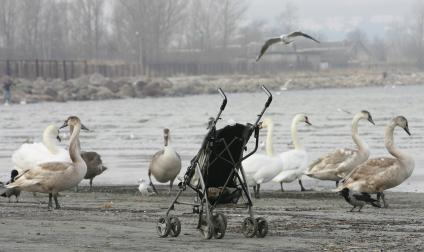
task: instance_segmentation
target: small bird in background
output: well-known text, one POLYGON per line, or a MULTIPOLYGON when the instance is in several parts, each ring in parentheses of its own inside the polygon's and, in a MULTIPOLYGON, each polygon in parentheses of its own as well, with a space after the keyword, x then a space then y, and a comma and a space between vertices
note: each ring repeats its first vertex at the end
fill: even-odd
POLYGON ((357 207, 359 207, 358 211, 359 213, 365 204, 369 204, 375 207, 380 208, 381 208, 381 205, 380 205, 378 200, 372 198, 370 194, 369 193, 359 192, 353 191, 348 188, 345 188, 339 192, 341 196, 343 196, 346 201, 347 202, 354 207, 349 211, 352 212, 357 207))
MULTIPOLYGON (((0 196, 9 198, 9 204, 11 201, 11 197, 14 196, 15 196, 16 200, 16 202, 19 202, 19 197, 21 192, 22 191, 16 188, 9 188, 5 190, 0 196)), ((18 176, 18 171, 15 169, 14 168, 11 172, 11 179, 5 184, 7 185, 15 181, 16 176, 18 176)))
POLYGON ((111 201, 109 202, 107 202, 103 204, 100 208, 105 209, 109 209, 113 208, 113 202, 111 201))
POLYGON ((312 40, 318 43, 320 43, 320 42, 311 36, 300 31, 296 31, 288 34, 284 34, 279 37, 273 38, 268 39, 262 47, 260 53, 256 59, 256 61, 260 61, 258 60, 264 55, 268 48, 272 45, 280 42, 284 44, 285 45, 287 45, 293 42, 295 37, 297 37, 301 36, 312 40))
POLYGON ((147 185, 144 179, 139 179, 139 185, 138 189, 142 196, 145 197, 143 196, 148 196, 153 193, 153 191, 151 187, 147 185))

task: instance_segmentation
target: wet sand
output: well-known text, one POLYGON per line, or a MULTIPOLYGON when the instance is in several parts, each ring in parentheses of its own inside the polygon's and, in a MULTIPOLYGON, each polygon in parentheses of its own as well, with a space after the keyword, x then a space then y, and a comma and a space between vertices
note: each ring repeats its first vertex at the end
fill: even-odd
MULTIPOLYGON (((256 215, 265 217, 269 222, 269 235, 264 238, 245 238, 240 231, 241 222, 248 212, 243 209, 220 209, 228 218, 227 233, 223 239, 204 240, 196 229, 197 215, 193 215, 191 207, 178 205, 175 212, 182 224, 182 230, 179 237, 158 238, 155 229, 156 220, 164 214, 171 199, 163 189, 160 196, 141 197, 136 190, 136 186, 126 187, 98 187, 92 192, 88 192, 86 187, 77 193, 70 191, 62 192, 59 200, 63 209, 47 211, 47 195, 38 194, 35 198, 29 193, 23 193, 21 203, 8 203, 7 199, 0 198, 0 251, 166 251, 420 251, 424 250, 424 193, 409 193, 387 192, 386 197, 390 205, 388 209, 379 209, 367 206, 359 213, 348 212, 350 206, 334 192, 291 192, 265 191, 260 199, 254 201, 254 208, 256 215)), ((187 193, 182 198, 190 202, 195 194, 187 193)))

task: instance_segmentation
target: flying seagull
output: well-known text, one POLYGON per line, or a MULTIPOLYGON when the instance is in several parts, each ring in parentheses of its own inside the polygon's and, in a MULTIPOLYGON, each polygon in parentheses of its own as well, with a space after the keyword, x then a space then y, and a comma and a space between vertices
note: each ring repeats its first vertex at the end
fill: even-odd
POLYGON ((272 45, 276 43, 282 42, 283 44, 287 45, 293 42, 295 37, 302 36, 306 38, 310 39, 318 43, 320 43, 320 42, 311 36, 302 32, 298 31, 287 34, 284 34, 279 37, 275 38, 268 39, 262 47, 259 55, 256 60, 257 62, 262 57, 268 48, 272 45))

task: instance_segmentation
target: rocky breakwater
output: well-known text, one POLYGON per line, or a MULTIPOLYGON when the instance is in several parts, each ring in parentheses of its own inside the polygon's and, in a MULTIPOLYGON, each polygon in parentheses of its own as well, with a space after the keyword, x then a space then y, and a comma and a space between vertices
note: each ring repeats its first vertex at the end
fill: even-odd
POLYGON ((166 79, 147 79, 142 77, 134 78, 120 78, 114 79, 106 78, 99 74, 95 74, 88 76, 84 76, 66 81, 58 79, 50 80, 38 79, 34 80, 14 79, 15 85, 12 90, 13 98, 13 102, 25 102, 30 103, 44 101, 56 101, 61 102, 75 100, 94 100, 117 99, 122 98, 166 96, 174 94, 170 91, 173 86, 171 82, 166 79))
POLYGON ((13 100, 15 103, 24 102, 30 103, 44 101, 56 101, 61 102, 73 100, 98 100, 143 97, 176 96, 215 93, 219 86, 228 92, 254 92, 259 90, 259 86, 263 84, 273 90, 328 88, 338 88, 351 87, 405 85, 424 84, 424 72, 391 72, 384 74, 379 71, 344 70, 342 71, 314 72, 293 72, 275 75, 271 74, 263 75, 183 76, 164 78, 149 78, 141 76, 137 77, 107 78, 99 74, 95 74, 65 81, 59 79, 49 80, 39 79, 35 80, 14 79, 16 84, 12 89, 13 100))

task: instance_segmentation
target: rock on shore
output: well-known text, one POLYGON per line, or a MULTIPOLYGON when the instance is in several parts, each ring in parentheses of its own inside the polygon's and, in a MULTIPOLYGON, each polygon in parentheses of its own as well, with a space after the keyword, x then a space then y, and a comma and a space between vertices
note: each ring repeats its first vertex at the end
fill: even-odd
POLYGON ((61 102, 73 100, 97 100, 142 97, 177 96, 214 93, 219 86, 228 92, 253 92, 258 90, 258 86, 263 84, 274 90, 299 89, 351 87, 386 85, 411 85, 424 83, 424 72, 389 72, 384 78, 382 72, 358 70, 343 71, 317 72, 295 72, 276 75, 247 75, 207 76, 181 76, 166 78, 148 78, 144 76, 121 78, 108 78, 99 74, 95 74, 65 81, 58 79, 49 80, 39 79, 33 80, 15 79, 16 86, 12 88, 14 102, 24 101, 30 103, 44 101, 56 101, 61 102))

